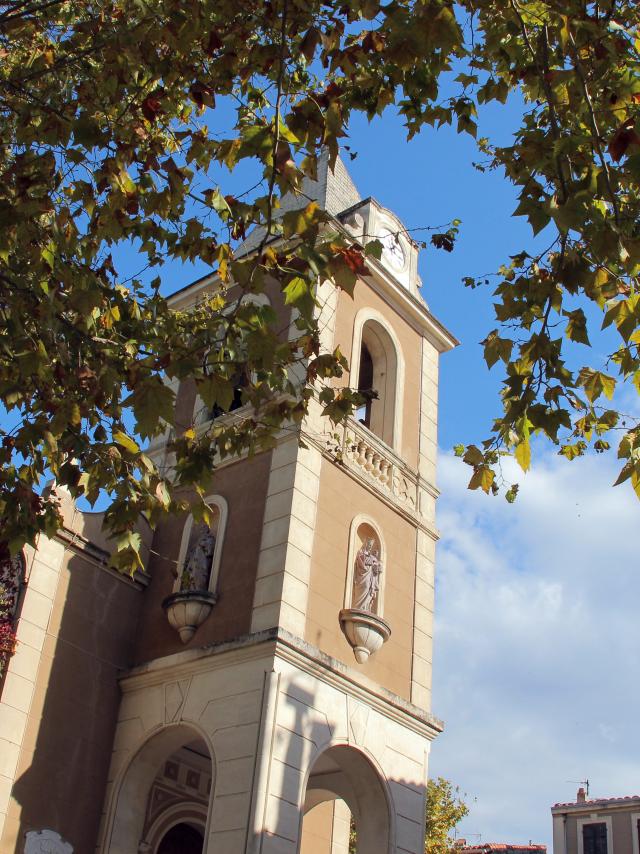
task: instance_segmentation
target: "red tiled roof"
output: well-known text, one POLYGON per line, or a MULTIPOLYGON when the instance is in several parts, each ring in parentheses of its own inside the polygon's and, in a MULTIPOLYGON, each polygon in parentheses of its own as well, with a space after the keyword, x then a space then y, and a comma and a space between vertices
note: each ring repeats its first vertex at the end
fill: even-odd
POLYGON ((477 845, 461 846, 455 850, 463 852, 479 851, 483 852, 494 851, 498 852, 513 851, 546 852, 546 845, 540 844, 522 845, 503 843, 481 843, 477 845))
POLYGON ((584 801, 575 801, 563 803, 555 803, 552 808, 563 807, 578 807, 602 804, 624 803, 636 800, 640 800, 640 795, 632 795, 630 796, 614 797, 594 799, 588 799, 584 801))

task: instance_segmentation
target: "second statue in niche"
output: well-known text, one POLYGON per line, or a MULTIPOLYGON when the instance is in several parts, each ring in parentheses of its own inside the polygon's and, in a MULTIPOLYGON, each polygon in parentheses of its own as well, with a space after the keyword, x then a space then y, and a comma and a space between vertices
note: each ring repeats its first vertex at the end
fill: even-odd
POLYGON ((215 536, 208 526, 204 527, 190 549, 186 557, 181 586, 181 590, 208 590, 216 541, 215 536))
POLYGON ((351 608, 373 613, 377 613, 377 602, 380 586, 380 578, 383 568, 377 545, 373 538, 369 538, 362 545, 356 556, 353 591, 351 608))

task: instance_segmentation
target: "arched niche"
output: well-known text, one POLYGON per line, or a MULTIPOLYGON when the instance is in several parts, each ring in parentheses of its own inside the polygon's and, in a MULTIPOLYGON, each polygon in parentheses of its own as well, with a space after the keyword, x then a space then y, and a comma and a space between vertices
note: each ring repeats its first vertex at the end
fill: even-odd
MULTIPOLYGON (((366 515, 358 515, 352 521, 350 528, 350 534, 343 608, 348 609, 362 607, 362 602, 356 601, 363 591, 358 589, 358 582, 362 567, 363 557, 368 552, 378 557, 380 572, 377 577, 370 580, 377 585, 377 590, 370 607, 364 608, 379 617, 383 617, 384 611, 384 595, 387 560, 385 543, 380 529, 376 522, 366 515)), ((375 570, 375 566, 370 569, 375 570)))
POLYGON ((307 781, 301 813, 301 838, 303 826, 303 816, 319 805, 330 801, 341 800, 347 805, 355 821, 357 837, 356 854, 390 854, 393 850, 394 827, 395 823, 386 781, 371 759, 360 749, 353 746, 340 744, 332 746, 321 752, 312 765, 307 781))
POLYGON ((228 513, 228 503, 222 495, 211 495, 204 500, 211 508, 211 522, 196 522, 191 514, 187 519, 183 531, 178 559, 176 583, 174 585, 174 593, 187 590, 207 591, 216 594, 224 539, 228 513))
POLYGON ((194 807, 194 795, 180 780, 176 790, 182 794, 170 804, 173 812, 164 828, 165 832, 181 819, 203 828, 203 838, 207 839, 210 809, 215 783, 215 762, 209 742, 195 726, 185 724, 163 727, 143 743, 115 783, 108 817, 103 854, 156 854, 157 848, 163 836, 163 820, 164 810, 154 818, 151 800, 155 783, 166 773, 169 762, 179 766, 181 753, 188 750, 199 753, 202 765, 207 764, 209 771, 209 783, 206 788, 206 797, 200 792, 200 804, 194 807))
POLYGON ((367 398, 367 402, 357 411, 356 418, 390 447, 400 451, 402 424, 402 390, 404 386, 404 361, 399 341, 393 327, 382 314, 370 308, 359 311, 355 321, 351 365, 351 383, 367 398))

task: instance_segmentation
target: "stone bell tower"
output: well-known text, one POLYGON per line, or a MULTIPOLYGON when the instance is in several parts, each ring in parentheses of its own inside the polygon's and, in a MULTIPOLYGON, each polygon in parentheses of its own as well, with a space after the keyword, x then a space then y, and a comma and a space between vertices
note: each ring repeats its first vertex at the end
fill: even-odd
MULTIPOLYGON (((274 449, 251 459, 236 458, 220 463, 209 500, 216 512, 211 529, 182 518, 167 522, 155 533, 131 666, 119 680, 122 692, 97 851, 106 854, 201 852, 215 854, 347 854, 350 820, 354 820, 359 854, 422 853, 428 747, 442 727, 430 710, 436 487, 435 483, 438 357, 457 343, 428 310, 418 291, 417 248, 397 218, 372 198, 362 200, 340 159, 332 173, 324 160, 317 180, 305 188, 350 236, 364 243, 377 236, 385 247, 380 261, 369 261, 370 275, 357 282, 352 298, 325 283, 319 287, 324 345, 350 354, 350 385, 362 389, 368 401, 337 435, 314 408, 298 433, 283 430, 274 449)), ((209 420, 191 384, 178 389, 178 406, 186 423, 209 420)), ((215 288, 215 280, 207 278, 178 292, 172 299, 181 308, 192 304, 203 290, 215 288)), ((292 318, 276 291, 266 296, 286 324, 292 318)), ((151 451, 161 460, 165 451, 161 442, 151 451)))

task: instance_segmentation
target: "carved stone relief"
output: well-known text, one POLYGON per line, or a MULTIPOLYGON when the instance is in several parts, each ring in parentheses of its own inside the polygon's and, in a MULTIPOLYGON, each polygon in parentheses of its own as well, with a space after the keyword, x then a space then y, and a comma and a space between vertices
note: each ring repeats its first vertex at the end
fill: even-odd
POLYGON ((190 680, 181 680, 183 681, 171 683, 165 686, 165 723, 170 723, 179 720, 188 692, 190 680))
POLYGON ((362 746, 365 742, 369 720, 370 708, 354 701, 349 701, 349 726, 352 739, 356 744, 362 746))

